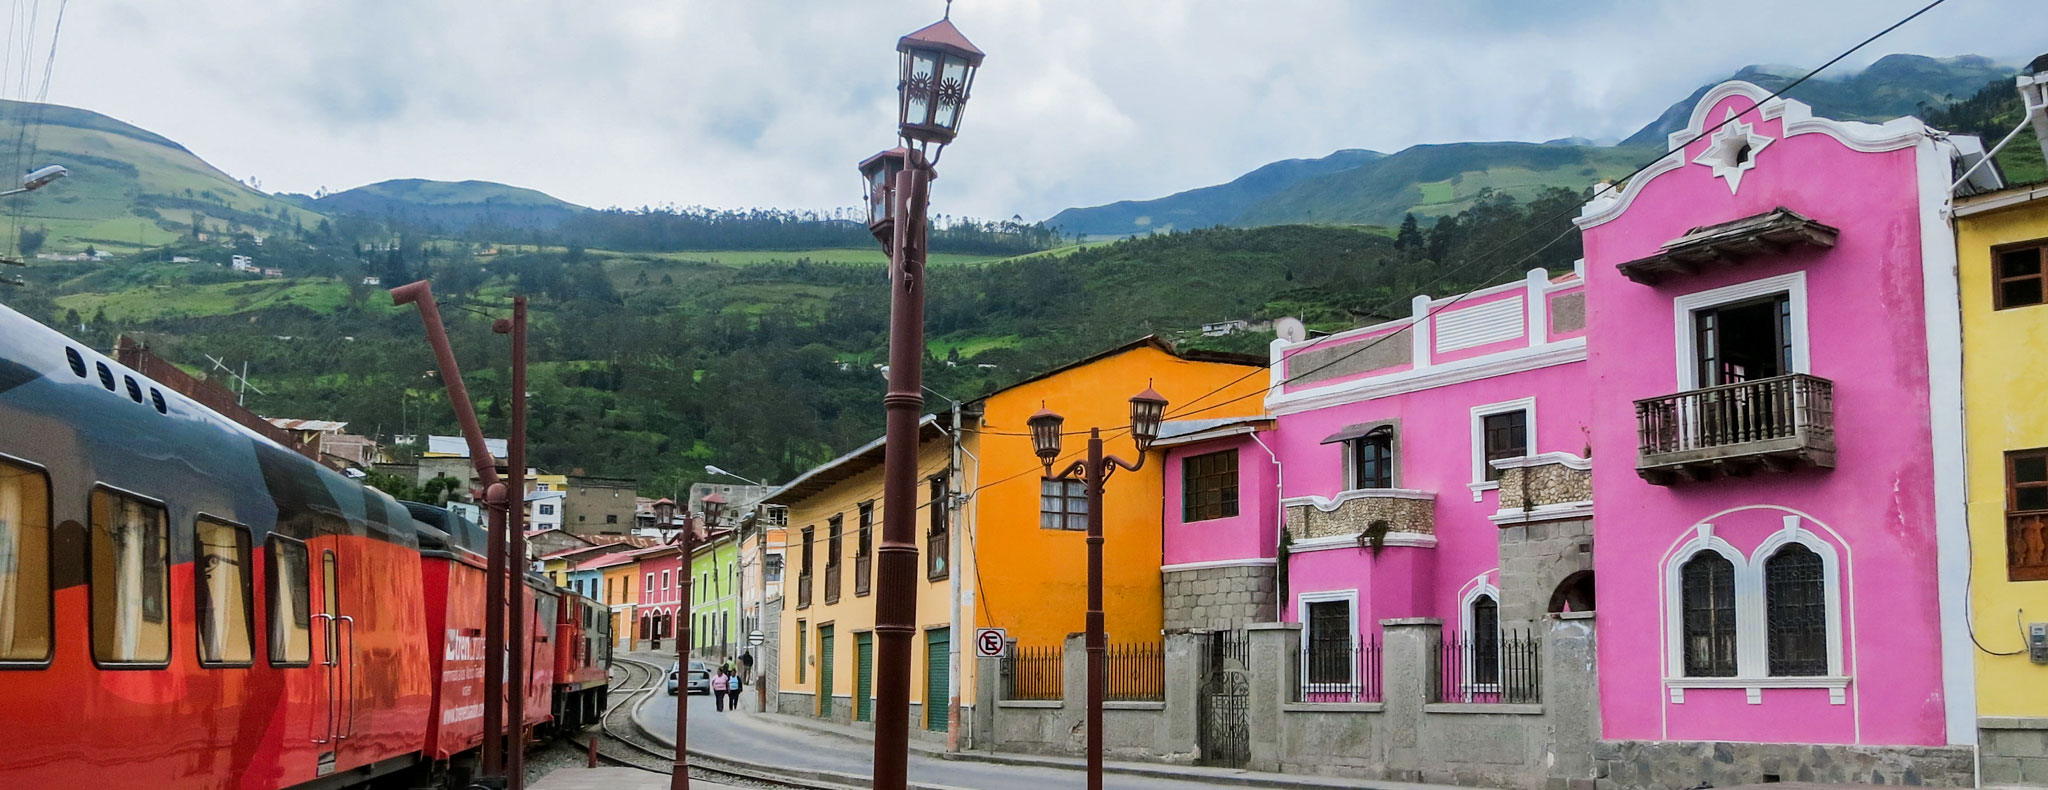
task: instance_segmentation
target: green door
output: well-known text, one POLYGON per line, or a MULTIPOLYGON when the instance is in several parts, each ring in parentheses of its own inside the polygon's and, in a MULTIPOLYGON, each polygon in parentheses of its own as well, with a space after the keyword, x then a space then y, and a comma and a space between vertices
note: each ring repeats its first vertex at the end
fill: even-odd
POLYGON ((926 729, 935 732, 943 732, 948 729, 950 702, 949 667, 950 637, 949 629, 934 629, 927 632, 927 681, 924 698, 926 729))
POLYGON ((856 647, 857 651, 856 666, 857 675, 854 701, 856 708, 856 720, 869 722, 873 721, 872 684, 873 660, 873 645, 871 632, 856 634, 856 647))
POLYGON ((823 718, 833 717, 834 671, 834 635, 832 626, 819 626, 819 656, 818 715, 823 718))

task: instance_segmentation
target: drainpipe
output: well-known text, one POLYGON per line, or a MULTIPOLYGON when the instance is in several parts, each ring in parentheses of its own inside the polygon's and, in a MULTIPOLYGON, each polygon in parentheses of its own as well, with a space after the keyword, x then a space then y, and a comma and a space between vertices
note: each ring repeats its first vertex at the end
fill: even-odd
POLYGON ((1274 609, 1274 622, 1280 622, 1285 608, 1280 599, 1286 592, 1279 587, 1278 580, 1280 569, 1276 566, 1280 559, 1280 546, 1285 539, 1286 519, 1285 506, 1280 502, 1284 497, 1284 470, 1281 461, 1270 447, 1263 442, 1256 429, 1250 435, 1254 442, 1267 452, 1275 468, 1275 505, 1277 519, 1275 552, 1276 564, 1275 573, 1276 577, 1274 609))

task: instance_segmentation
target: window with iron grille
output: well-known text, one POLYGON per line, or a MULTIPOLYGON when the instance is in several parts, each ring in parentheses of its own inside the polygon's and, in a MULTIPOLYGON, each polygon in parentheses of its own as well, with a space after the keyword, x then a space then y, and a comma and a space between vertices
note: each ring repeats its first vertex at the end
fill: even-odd
POLYGON ((1690 677, 1731 677, 1737 675, 1734 577, 1734 564, 1727 558, 1713 551, 1701 551, 1681 567, 1681 606, 1684 674, 1690 677))
POLYGON ((1053 478, 1041 478, 1041 525, 1042 529, 1074 530, 1085 531, 1088 526, 1088 503, 1084 481, 1053 478))
POLYGON ((1351 632, 1351 602, 1346 600, 1307 602, 1308 639, 1307 674, 1309 684, 1346 684, 1352 682, 1351 650, 1353 639, 1351 632))
POLYGON ((1826 624, 1828 614, 1824 596, 1825 574, 1822 558, 1808 547, 1793 542, 1783 547, 1764 563, 1763 576, 1765 589, 1768 671, 1770 676, 1820 676, 1828 673, 1827 633, 1826 624))
POLYGON ((1498 608, 1498 601, 1491 594, 1482 594, 1474 598, 1470 606, 1470 642, 1472 649, 1472 666, 1469 678, 1471 683, 1482 685, 1497 685, 1500 681, 1500 638, 1498 608))
POLYGON ((1994 249, 1995 264, 1994 307, 1999 310, 2042 304, 2048 295, 2048 269, 2048 241, 2039 240, 1994 249))
POLYGON ((1346 442, 1351 460, 1351 489, 1381 489, 1392 488, 1394 484, 1393 466, 1394 458, 1393 451, 1394 431, 1392 426, 1384 425, 1374 428, 1363 436, 1346 442))
POLYGON ((1527 413, 1523 410, 1517 409, 1512 411, 1488 415, 1483 418, 1485 464, 1483 470, 1483 479, 1487 481, 1498 481, 1502 471, 1493 467, 1491 462, 1496 460, 1523 457, 1528 454, 1526 433, 1527 413))
POLYGON ((1183 489, 1184 521, 1189 522, 1237 516, 1238 512, 1238 477, 1237 450, 1231 449, 1186 458, 1183 462, 1183 489))
POLYGON ((2007 545, 2008 573, 2010 581, 2048 581, 2048 448, 2007 452, 2007 545))

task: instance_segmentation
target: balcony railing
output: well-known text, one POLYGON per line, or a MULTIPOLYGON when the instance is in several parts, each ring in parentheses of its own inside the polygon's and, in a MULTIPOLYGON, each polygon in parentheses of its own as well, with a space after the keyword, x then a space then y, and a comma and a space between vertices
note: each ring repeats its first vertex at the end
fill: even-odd
POLYGON ((1835 465, 1832 382, 1805 374, 1795 374, 1694 390, 1636 401, 1640 440, 1638 474, 1651 484, 1668 485, 1680 479, 1705 480, 1720 474, 1743 477, 1755 470, 1785 471, 1803 466, 1831 468, 1835 465))
POLYGON ((826 567, 824 577, 825 592, 824 593, 825 603, 830 604, 836 603, 841 596, 842 563, 829 563, 826 567))

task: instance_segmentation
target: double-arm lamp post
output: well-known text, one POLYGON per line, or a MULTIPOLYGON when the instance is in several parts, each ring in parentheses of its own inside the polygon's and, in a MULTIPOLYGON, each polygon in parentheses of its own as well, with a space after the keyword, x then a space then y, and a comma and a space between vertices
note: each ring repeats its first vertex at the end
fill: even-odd
MULTIPOLYGON (((676 532, 669 539, 679 550, 680 599, 671 621, 675 624, 675 645, 677 652, 677 701, 675 735, 675 746, 670 785, 671 790, 689 790, 690 784, 687 769, 687 707, 690 691, 689 647, 692 637, 690 609, 692 605, 693 581, 689 566, 692 554, 703 532, 687 513, 679 526, 675 520, 676 503, 664 497, 653 505, 658 529, 676 532)), ((714 493, 701 499, 703 524, 707 526, 716 524, 726 502, 722 496, 714 493)))
POLYGON ((1167 401, 1150 387, 1130 399, 1130 431, 1138 452, 1136 463, 1105 454, 1100 427, 1090 427, 1086 457, 1053 474, 1051 468, 1061 454, 1063 417, 1044 408, 1027 420, 1036 453, 1046 470, 1046 477, 1063 481, 1079 478, 1084 484, 1087 505, 1088 599, 1085 627, 1087 694, 1086 724, 1087 790, 1101 790, 1103 765, 1102 715, 1105 689, 1106 640, 1104 622, 1102 547, 1104 543, 1103 493, 1107 480, 1118 468, 1135 472, 1144 466, 1146 450, 1157 439, 1167 401))
POLYGON ((946 18, 899 39, 899 144, 860 163, 870 230, 888 251, 891 310, 888 390, 883 400, 886 414, 883 526, 875 604, 877 642, 875 731, 872 787, 876 790, 901 790, 906 786, 912 646, 916 628, 916 586, 919 576, 915 515, 919 421, 921 417, 929 189, 939 155, 956 135, 975 74, 985 56, 946 18))

